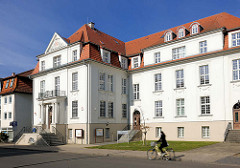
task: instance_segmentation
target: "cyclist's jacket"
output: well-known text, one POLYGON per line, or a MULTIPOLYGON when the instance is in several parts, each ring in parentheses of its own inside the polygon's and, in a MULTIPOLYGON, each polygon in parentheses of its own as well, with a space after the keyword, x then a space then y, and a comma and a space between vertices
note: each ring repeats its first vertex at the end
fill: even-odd
POLYGON ((161 131, 161 136, 159 140, 156 142, 162 142, 161 146, 167 147, 168 145, 168 143, 167 143, 165 134, 162 132, 161 131))

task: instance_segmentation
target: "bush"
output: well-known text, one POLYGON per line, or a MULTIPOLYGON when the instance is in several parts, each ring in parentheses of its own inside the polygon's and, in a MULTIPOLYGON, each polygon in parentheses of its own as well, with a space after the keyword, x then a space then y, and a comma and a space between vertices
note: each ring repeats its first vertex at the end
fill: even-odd
POLYGON ((0 142, 8 142, 8 140, 9 136, 5 133, 1 132, 0 135, 0 142))

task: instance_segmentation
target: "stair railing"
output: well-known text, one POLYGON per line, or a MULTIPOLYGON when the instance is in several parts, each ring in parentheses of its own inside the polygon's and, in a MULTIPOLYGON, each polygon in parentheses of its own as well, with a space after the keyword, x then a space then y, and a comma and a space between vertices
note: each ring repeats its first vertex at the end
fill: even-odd
POLYGON ((56 127, 52 126, 52 132, 54 132, 59 139, 60 139, 62 143, 66 144, 66 142, 65 138, 59 130, 58 132, 58 129, 56 127))
POLYGON ((233 123, 229 122, 226 128, 224 135, 224 141, 226 141, 229 131, 230 130, 232 130, 232 124, 233 123))
POLYGON ((17 142, 20 137, 25 133, 32 133, 32 127, 23 127, 13 139, 13 142, 17 142))
POLYGON ((51 143, 51 139, 48 132, 46 131, 45 130, 42 126, 37 126, 36 128, 37 132, 41 135, 43 135, 47 137, 47 140, 45 139, 46 142, 49 147, 51 143))

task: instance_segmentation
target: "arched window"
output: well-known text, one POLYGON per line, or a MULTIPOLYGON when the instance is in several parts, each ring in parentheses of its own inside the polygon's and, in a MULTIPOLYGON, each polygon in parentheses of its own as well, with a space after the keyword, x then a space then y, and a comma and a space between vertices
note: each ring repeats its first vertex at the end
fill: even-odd
POLYGON ((184 28, 180 28, 178 32, 178 38, 181 38, 185 36, 185 32, 184 28))
POLYGON ((199 25, 198 24, 194 24, 193 26, 192 24, 191 33, 191 34, 195 34, 199 32, 199 25))
POLYGON ((165 35, 165 42, 172 40, 172 32, 167 32, 165 35))

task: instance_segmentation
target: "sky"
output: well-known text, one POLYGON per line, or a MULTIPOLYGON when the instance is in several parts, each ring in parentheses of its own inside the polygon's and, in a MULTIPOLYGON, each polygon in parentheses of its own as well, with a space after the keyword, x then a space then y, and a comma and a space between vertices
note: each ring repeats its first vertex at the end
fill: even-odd
POLYGON ((37 63, 37 55, 44 53, 55 31, 67 39, 82 26, 90 21, 94 22, 97 29, 106 33, 125 42, 129 41, 151 34, 174 27, 222 12, 226 12, 238 17, 240 17, 240 0, 0 0, 0 78, 10 76, 13 72, 17 74, 34 68, 37 63))

